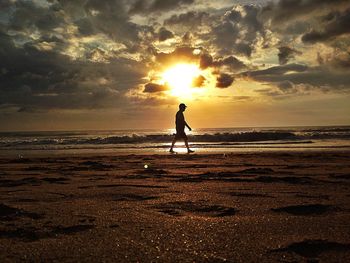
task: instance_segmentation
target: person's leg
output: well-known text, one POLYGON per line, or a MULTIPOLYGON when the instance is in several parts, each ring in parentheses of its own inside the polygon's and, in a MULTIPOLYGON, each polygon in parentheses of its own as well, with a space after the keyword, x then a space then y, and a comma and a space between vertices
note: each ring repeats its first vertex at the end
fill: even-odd
POLYGON ((188 137, 184 138, 185 143, 188 153, 195 152, 189 148, 188 142, 188 138, 186 138, 188 137))
POLYGON ((172 142, 171 149, 170 147, 170 152, 173 152, 173 148, 176 142, 176 138, 175 136, 172 142))
POLYGON ((187 149, 188 150, 189 150, 188 139, 186 138, 184 138, 185 145, 187 149))

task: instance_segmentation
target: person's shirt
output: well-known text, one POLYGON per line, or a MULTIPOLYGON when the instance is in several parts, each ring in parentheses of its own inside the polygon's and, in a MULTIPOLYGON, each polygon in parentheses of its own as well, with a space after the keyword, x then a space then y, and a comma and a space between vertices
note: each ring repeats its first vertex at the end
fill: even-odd
POLYGON ((176 129, 184 129, 185 127, 185 120, 184 115, 182 111, 178 111, 176 114, 176 119, 175 123, 176 125, 176 129))

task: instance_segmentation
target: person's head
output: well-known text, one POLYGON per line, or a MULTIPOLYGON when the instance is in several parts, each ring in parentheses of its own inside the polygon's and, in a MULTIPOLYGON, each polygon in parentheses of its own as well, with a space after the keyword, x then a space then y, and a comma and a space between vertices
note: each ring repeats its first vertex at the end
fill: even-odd
POLYGON ((186 111, 184 110, 188 107, 183 103, 179 104, 179 110, 182 111, 186 111))

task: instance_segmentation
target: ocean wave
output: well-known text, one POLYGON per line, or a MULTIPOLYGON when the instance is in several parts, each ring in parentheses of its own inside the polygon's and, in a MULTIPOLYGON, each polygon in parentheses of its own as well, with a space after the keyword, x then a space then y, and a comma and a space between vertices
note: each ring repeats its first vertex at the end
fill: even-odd
MULTIPOLYGON (((288 143, 311 143, 315 140, 329 139, 350 140, 350 133, 347 128, 337 128, 335 129, 325 129, 320 131, 316 129, 303 130, 303 129, 291 131, 275 130, 232 132, 226 132, 195 134, 188 135, 190 143, 216 143, 222 145, 233 145, 239 143, 244 143, 246 144, 250 142, 255 144, 259 142, 266 144, 266 142, 275 142, 279 144, 288 143)), ((16 138, 12 137, 0 137, 0 147, 5 148, 36 145, 40 146, 65 145, 105 145, 110 144, 114 145, 125 144, 167 143, 171 142, 173 138, 173 134, 161 134, 163 133, 147 134, 119 135, 109 135, 102 134, 94 135, 72 136, 66 132, 65 135, 56 135, 28 137, 24 138, 20 136, 16 138)))
MULTIPOLYGON (((92 138, 86 138, 76 137, 72 138, 68 137, 64 138, 46 138, 24 139, 19 138, 18 140, 5 140, 1 141, 1 146, 7 146, 14 145, 12 146, 27 145, 67 145, 74 144, 72 145, 83 144, 127 144, 150 143, 159 143, 172 141, 173 135, 169 134, 159 134, 137 135, 136 134, 129 136, 111 136, 103 137, 99 136, 92 138)), ((223 133, 192 135, 187 135, 192 142, 244 142, 265 141, 288 140, 297 140, 301 137, 289 132, 242 132, 240 133, 223 133)))

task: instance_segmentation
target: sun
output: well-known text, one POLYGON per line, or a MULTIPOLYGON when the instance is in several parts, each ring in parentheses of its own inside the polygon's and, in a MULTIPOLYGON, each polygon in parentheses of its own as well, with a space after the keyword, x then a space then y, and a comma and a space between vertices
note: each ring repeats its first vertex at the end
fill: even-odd
POLYGON ((177 97, 190 97, 193 92, 193 84, 195 79, 201 75, 201 72, 197 65, 193 64, 178 64, 166 70, 162 75, 162 81, 164 84, 169 86, 170 90, 170 94, 177 97))

